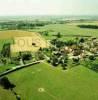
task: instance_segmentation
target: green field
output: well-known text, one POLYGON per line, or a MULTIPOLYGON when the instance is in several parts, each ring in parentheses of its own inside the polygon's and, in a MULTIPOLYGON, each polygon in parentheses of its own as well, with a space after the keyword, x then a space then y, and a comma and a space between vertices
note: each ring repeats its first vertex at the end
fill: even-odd
MULTIPOLYGON (((11 74, 8 76, 11 82, 15 84, 16 86, 14 90, 21 96, 21 100, 97 100, 98 98, 98 74, 82 66, 78 66, 66 71, 62 71, 61 69, 57 68, 52 68, 50 65, 42 63, 42 64, 32 66, 28 68, 24 69, 21 70, 11 74), (44 88, 44 92, 38 92, 39 88, 44 88)), ((16 100, 15 97, 10 91, 0 88, 0 100, 16 100)))
MULTIPOLYGON (((25 68, 10 74, 7 76, 12 83, 16 85, 17 86, 13 89, 21 96, 21 100, 98 100, 98 73, 95 72, 81 65, 80 66, 76 66, 70 69, 63 71, 60 66, 56 68, 52 66, 47 63, 43 62, 43 63, 36 65, 34 65, 28 68, 25 68), (39 89, 43 89, 43 92, 39 91, 39 89)), ((31 30, 27 30, 29 31, 38 32, 49 31, 49 36, 44 36, 43 34, 43 37, 49 40, 50 40, 56 37, 55 36, 51 36, 54 34, 58 32, 59 32, 63 35, 70 35, 70 37, 63 36, 61 39, 64 40, 72 39, 76 38, 76 36, 74 37, 72 36, 71 38, 71 35, 79 35, 83 36, 87 35, 89 36, 98 37, 98 29, 84 29, 77 27, 77 25, 84 24, 92 24, 96 25, 98 23, 96 22, 89 22, 87 23, 77 23, 59 24, 53 24, 47 25, 43 27, 39 27, 35 29, 31 30)), ((1 87, 0 88, 0 100, 16 100, 16 98, 10 90, 6 90, 1 87)), ((5 33, 0 39, 0 50, 1 50, 4 43, 13 43, 12 37, 8 35, 6 31, 5 33)), ((14 67, 14 65, 6 65, 4 66, 0 66, 0 73, 4 71, 9 68, 14 67)), ((13 38, 15 36, 13 35, 17 36, 16 34, 12 34, 13 38)), ((2 34, 2 30, 0 33, 1 34, 2 34)), ((26 36, 29 34, 25 34, 26 36)))
MULTIPOLYGON (((54 34, 58 32, 59 32, 64 35, 78 35, 85 36, 86 35, 91 36, 95 36, 96 37, 97 36, 98 38, 98 29, 85 29, 77 27, 77 25, 86 24, 88 24, 84 22, 85 23, 75 23, 61 24, 55 24, 47 25, 43 27, 39 27, 39 28, 32 31, 36 31, 40 32, 47 31, 51 31, 51 30, 55 32, 49 32, 49 36, 43 36, 47 39, 51 39, 56 37, 51 36, 54 34)), ((74 37, 65 37, 67 36, 64 37, 63 35, 62 40, 71 39, 74 37)), ((97 25, 97 22, 91 22, 93 23, 87 23, 89 24, 97 25)))
POLYGON ((15 65, 13 64, 8 64, 6 65, 1 65, 0 68, 0 73, 1 73, 13 67, 15 67, 15 65))

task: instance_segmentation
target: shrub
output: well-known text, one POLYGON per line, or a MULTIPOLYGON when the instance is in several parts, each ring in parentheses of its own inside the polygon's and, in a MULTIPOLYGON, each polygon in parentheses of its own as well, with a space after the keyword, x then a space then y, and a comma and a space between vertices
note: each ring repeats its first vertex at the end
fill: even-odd
POLYGON ((8 44, 4 44, 1 52, 1 56, 6 57, 10 57, 11 55, 10 47, 10 43, 6 43, 8 44))
POLYGON ((89 56, 89 60, 95 60, 96 59, 94 55, 90 55, 92 56, 89 56))
POLYGON ((15 87, 15 85, 11 83, 7 77, 4 77, 0 79, 0 85, 3 86, 4 89, 11 89, 15 87))
POLYGON ((27 54, 23 54, 22 57, 23 61, 26 60, 31 60, 32 58, 32 57, 31 53, 25 53, 27 54))
POLYGON ((58 37, 56 38, 61 38, 61 33, 59 31, 56 36, 58 37))

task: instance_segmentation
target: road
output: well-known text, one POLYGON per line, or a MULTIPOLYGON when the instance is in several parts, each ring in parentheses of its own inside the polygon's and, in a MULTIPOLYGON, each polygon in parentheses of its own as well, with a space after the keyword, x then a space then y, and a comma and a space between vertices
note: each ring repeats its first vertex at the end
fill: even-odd
POLYGON ((9 70, 5 71, 0 74, 0 77, 2 77, 16 71, 24 68, 29 67, 33 65, 38 64, 44 61, 42 60, 34 62, 28 64, 17 66, 9 70))

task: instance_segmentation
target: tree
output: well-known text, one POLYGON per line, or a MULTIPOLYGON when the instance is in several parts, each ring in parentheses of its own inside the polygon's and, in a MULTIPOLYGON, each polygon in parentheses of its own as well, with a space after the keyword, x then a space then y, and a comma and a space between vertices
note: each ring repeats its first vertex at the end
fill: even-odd
POLYGON ((13 89, 15 86, 15 85, 11 83, 7 77, 4 77, 0 79, 0 85, 4 87, 2 88, 9 90, 9 88, 14 95, 15 95, 17 100, 21 100, 20 94, 19 96, 13 89))
POLYGON ((61 63, 63 70, 66 70, 66 68, 68 61, 68 55, 64 55, 64 57, 62 57, 61 62, 61 63))
POLYGON ((50 41, 52 45, 56 45, 57 41, 57 39, 53 39, 50 41))
POLYGON ((63 47, 64 46, 64 42, 60 41, 57 41, 56 43, 56 47, 59 48, 63 47))
POLYGON ((82 52, 80 49, 76 49, 75 51, 74 49, 73 55, 76 56, 80 55, 82 52))
POLYGON ((20 65, 20 57, 11 57, 11 64, 20 65))
POLYGON ((44 34, 45 36, 49 36, 48 31, 45 31, 44 34))
POLYGON ((68 69, 67 68, 67 64, 65 63, 66 64, 62 64, 63 71, 64 70, 68 69))
POLYGON ((73 58, 73 62, 77 64, 79 64, 79 60, 80 60, 78 56, 77 58, 73 58))
POLYGON ((22 59, 23 61, 26 60, 31 60, 32 58, 32 57, 31 53, 25 53, 22 55, 22 59))
POLYGON ((89 56, 89 60, 95 60, 96 59, 94 55, 90 55, 92 56, 89 56))
POLYGON ((3 57, 8 57, 8 59, 11 55, 10 47, 10 43, 6 43, 8 44, 4 44, 2 49, 1 54, 3 57))
POLYGON ((78 25, 78 27, 83 28, 95 29, 98 29, 98 25, 78 25))
POLYGON ((82 43, 86 42, 85 41, 85 39, 84 38, 80 38, 79 42, 82 43))
POLYGON ((7 63, 7 59, 5 58, 1 58, 1 62, 5 65, 7 63))
POLYGON ((57 66, 59 64, 58 57, 54 55, 51 57, 51 62, 53 66, 57 66))
POLYGON ((0 79, 0 85, 3 86, 4 89, 11 89, 15 87, 15 85, 11 83, 7 77, 4 77, 0 79))
POLYGON ((61 38, 61 33, 59 31, 56 36, 58 37, 56 38, 61 38))
POLYGON ((32 55, 31 52, 19 52, 19 56, 17 58, 19 58, 17 59, 18 61, 20 61, 20 64, 25 64, 25 61, 28 61, 32 59, 32 55), (19 60, 18 59, 19 59, 19 60))
POLYGON ((51 44, 58 48, 62 47, 66 44, 64 42, 57 39, 53 39, 52 41, 51 39, 51 44))
POLYGON ((70 46, 78 44, 77 43, 77 41, 71 40, 67 40, 69 41, 65 42, 65 45, 70 46))
POLYGON ((36 54, 36 59, 39 60, 44 60, 45 57, 43 52, 42 51, 38 51, 36 54))

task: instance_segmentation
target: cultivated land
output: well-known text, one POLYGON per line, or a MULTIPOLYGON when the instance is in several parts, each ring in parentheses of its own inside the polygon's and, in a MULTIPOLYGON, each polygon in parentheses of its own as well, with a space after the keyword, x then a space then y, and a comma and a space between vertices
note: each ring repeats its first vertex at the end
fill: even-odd
POLYGON ((11 46, 12 52, 19 52, 19 50, 22 51, 27 51, 25 50, 31 51, 35 51, 39 49, 41 46, 42 48, 48 46, 48 44, 46 40, 40 36, 41 35, 36 32, 21 31, 19 30, 9 30, 7 31, 0 31, 0 43, 1 47, 0 45, 1 49, 4 43, 10 43, 14 44, 11 46), (32 42, 36 43, 34 44, 36 45, 32 47, 32 42))
MULTIPOLYGON (((61 67, 54 67, 51 65, 45 62, 43 62, 43 63, 31 66, 31 67, 23 69, 20 70, 15 72, 8 75, 7 76, 12 83, 16 85, 17 86, 13 89, 21 96, 21 100, 98 100, 98 73, 95 72, 89 69, 82 65, 76 66, 73 67, 73 68, 65 70, 62 70, 61 67)), ((35 29, 28 31, 38 32, 49 31, 49 36, 46 36, 42 35, 45 39, 50 40, 54 38, 55 38, 55 32, 61 32, 62 35, 66 35, 60 39, 66 41, 66 40, 75 39, 77 34, 78 35, 85 36, 89 36, 98 37, 98 29, 83 29, 76 26, 79 24, 92 24, 96 25, 98 23, 94 21, 95 22, 89 22, 79 23, 81 22, 76 23, 60 24, 55 24, 47 25, 43 27, 39 27, 35 29), (71 35, 69 36, 65 36, 67 35, 71 35)), ((0 49, 2 48, 3 44, 8 42, 13 43, 13 41, 12 37, 32 36, 31 32, 21 31, 21 35, 19 30, 15 30, 9 31, 11 30, 7 31, 1 31, 0 34, 0 49)), ((1 87, 0 88, 0 100, 16 100, 15 96, 10 90, 6 90, 1 87)), ((9 65, 7 68, 7 64, 6 66, 1 66, 0 68, 0 72, 2 72, 6 70, 8 68, 14 67, 16 65, 9 65)))
POLYGON ((24 31, 12 30, 6 30, 4 31, 0 31, 0 39, 12 39, 16 37, 31 36, 33 35, 31 34, 33 33, 24 31))

